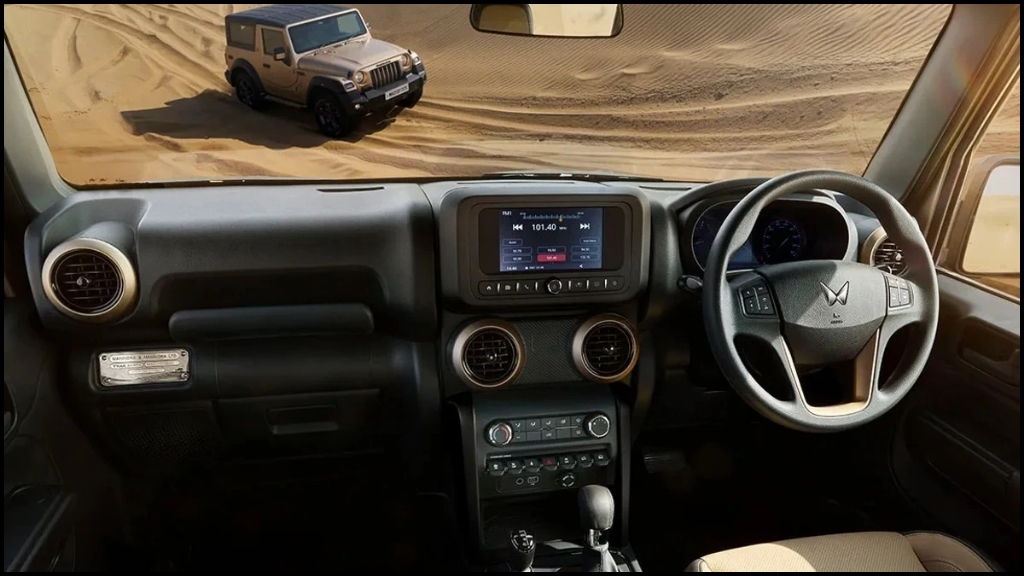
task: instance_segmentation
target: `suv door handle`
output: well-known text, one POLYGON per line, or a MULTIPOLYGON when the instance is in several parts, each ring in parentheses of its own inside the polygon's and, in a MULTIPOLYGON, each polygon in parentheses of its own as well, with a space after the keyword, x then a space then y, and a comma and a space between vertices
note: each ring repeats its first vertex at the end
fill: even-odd
POLYGON ((263 67, 268 69, 272 67, 269 64, 265 63, 262 64, 263 67))

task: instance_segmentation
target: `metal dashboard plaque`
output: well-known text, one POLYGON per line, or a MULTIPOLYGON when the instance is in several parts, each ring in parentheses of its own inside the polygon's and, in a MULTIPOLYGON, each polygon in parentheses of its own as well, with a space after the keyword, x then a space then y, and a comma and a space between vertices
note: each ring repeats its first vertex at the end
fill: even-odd
POLYGON ((110 388, 183 382, 189 379, 190 371, 190 356, 186 349, 167 349, 127 352, 115 352, 101 353, 99 357, 99 382, 102 387, 110 388))

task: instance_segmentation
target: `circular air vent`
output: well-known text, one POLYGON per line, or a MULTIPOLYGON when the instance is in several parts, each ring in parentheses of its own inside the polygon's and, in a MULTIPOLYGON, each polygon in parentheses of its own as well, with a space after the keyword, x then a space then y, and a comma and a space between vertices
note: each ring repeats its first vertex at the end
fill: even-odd
POLYGON ((907 271, 907 266, 902 249, 894 242, 890 240, 883 230, 879 228, 873 232, 865 243, 862 255, 862 261, 890 274, 901 276, 907 271))
POLYGON ((455 338, 452 353, 452 363, 459 378, 470 387, 485 389, 493 389, 501 387, 514 381, 520 373, 524 359, 524 348, 517 332, 512 325, 498 320, 481 320, 472 323, 463 328, 455 338))
POLYGON ((577 368, 583 376, 590 380, 601 383, 609 383, 623 380, 631 373, 638 359, 638 343, 634 330, 624 318, 614 315, 599 315, 584 322, 577 330, 573 340, 572 355, 577 368))
POLYGON ((42 279, 45 294, 50 302, 65 315, 80 320, 94 322, 107 322, 116 320, 123 316, 133 304, 136 296, 136 282, 132 265, 124 253, 106 242, 88 238, 77 238, 60 245, 49 254, 43 266, 42 279))

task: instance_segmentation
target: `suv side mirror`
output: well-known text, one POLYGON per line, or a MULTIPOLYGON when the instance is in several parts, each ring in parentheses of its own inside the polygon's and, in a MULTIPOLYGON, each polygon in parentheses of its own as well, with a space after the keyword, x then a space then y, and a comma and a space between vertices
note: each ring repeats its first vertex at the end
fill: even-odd
POLYGON ((288 57, 287 50, 283 47, 279 47, 274 49, 273 54, 273 58, 275 61, 287 63, 288 61, 288 57))
POLYGON ((1020 156, 997 155, 985 158, 977 162, 972 168, 950 231, 943 261, 955 264, 956 272, 1001 284, 1009 283, 1019 284, 1020 265, 1019 250, 1020 202, 1020 156))

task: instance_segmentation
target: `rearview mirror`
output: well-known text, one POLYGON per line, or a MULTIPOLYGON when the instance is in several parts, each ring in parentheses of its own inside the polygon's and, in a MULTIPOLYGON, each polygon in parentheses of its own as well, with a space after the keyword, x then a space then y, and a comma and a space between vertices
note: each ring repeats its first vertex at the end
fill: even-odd
POLYGON ((623 25, 622 4, 472 4, 470 19, 472 27, 480 32, 526 36, 576 38, 609 38, 620 34, 623 25))

